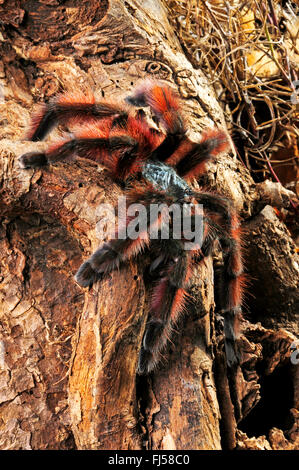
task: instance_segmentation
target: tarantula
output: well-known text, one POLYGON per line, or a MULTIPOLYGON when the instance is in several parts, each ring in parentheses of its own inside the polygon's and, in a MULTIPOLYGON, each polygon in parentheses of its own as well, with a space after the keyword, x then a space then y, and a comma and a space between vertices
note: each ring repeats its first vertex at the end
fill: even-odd
MULTIPOLYGON (((138 371, 142 375, 151 372, 158 364, 173 328, 184 309, 188 298, 187 291, 194 268, 211 253, 217 239, 223 252, 223 265, 218 275, 218 308, 224 316, 225 348, 228 366, 233 369, 239 362, 239 355, 236 343, 236 325, 241 315, 241 306, 243 287, 243 272, 240 223, 232 202, 222 195, 192 189, 188 182, 204 173, 207 162, 229 146, 224 131, 216 129, 209 130, 203 134, 200 142, 193 142, 187 136, 178 96, 170 87, 159 82, 146 81, 139 86, 123 105, 106 101, 98 102, 92 97, 76 95, 61 95, 44 105, 33 119, 27 138, 33 141, 42 140, 56 123, 68 124, 75 121, 82 129, 74 133, 73 137, 50 146, 46 152, 32 152, 21 155, 20 161, 23 168, 41 167, 75 155, 93 160, 107 168, 115 181, 130 181, 129 196, 130 203, 141 203, 149 208, 152 203, 177 204, 181 206, 191 203, 195 208, 202 204, 203 239, 200 245, 191 250, 184 249, 184 235, 179 239, 172 237, 168 240, 150 240, 150 230, 155 226, 160 232, 165 221, 161 213, 153 220, 147 220, 146 232, 134 239, 117 237, 101 245, 79 269, 75 277, 80 286, 87 287, 144 250, 155 247, 156 253, 150 269, 155 275, 156 281, 152 291, 150 309, 139 358, 138 371), (149 107, 153 117, 163 131, 150 126, 143 110, 133 111, 135 107, 149 107)), ((194 226, 195 210, 191 214, 191 222, 194 226)))

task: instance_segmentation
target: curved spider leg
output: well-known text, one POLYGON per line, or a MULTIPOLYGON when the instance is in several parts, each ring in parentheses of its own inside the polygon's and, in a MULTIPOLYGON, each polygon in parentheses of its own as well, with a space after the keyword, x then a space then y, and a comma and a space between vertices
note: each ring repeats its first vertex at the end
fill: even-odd
POLYGON ((224 321, 224 341, 225 351, 228 368, 228 381, 232 402, 235 410, 235 414, 237 422, 242 418, 242 405, 240 404, 237 371, 241 361, 241 354, 236 341, 239 335, 239 323, 242 317, 242 303, 243 291, 246 284, 246 279, 243 274, 242 259, 241 255, 240 242, 236 239, 235 235, 230 236, 224 232, 222 236, 218 238, 224 253, 223 259, 224 263, 223 267, 215 271, 216 298, 216 305, 222 310, 224 321))
POLYGON ((180 111, 180 105, 178 97, 174 91, 169 87, 154 81, 148 80, 136 89, 132 95, 126 98, 126 100, 129 104, 140 107, 144 107, 149 106, 153 114, 159 122, 161 122, 166 131, 166 135, 163 141, 156 147, 151 156, 152 159, 156 159, 160 161, 166 161, 181 145, 187 139, 185 126, 180 111))
POLYGON ((45 152, 30 152, 22 155, 19 159, 20 163, 23 168, 34 168, 43 166, 70 158, 75 155, 96 161, 104 166, 116 176, 120 176, 122 173, 127 174, 134 163, 136 163, 138 142, 129 136, 122 135, 107 137, 88 137, 81 138, 79 137, 53 145, 45 152))
POLYGON ((192 271, 192 255, 184 249, 181 240, 168 240, 168 248, 172 254, 170 261, 158 268, 164 273, 153 289, 149 317, 146 327, 139 358, 138 369, 138 374, 148 374, 154 370, 161 358, 162 352, 171 336, 173 328, 186 306, 186 302, 188 298, 187 287, 192 271))
POLYGON ((130 222, 136 217, 132 216, 128 216, 126 221, 125 228, 121 226, 119 227, 116 238, 104 244, 95 251, 89 259, 82 264, 75 276, 77 283, 83 287, 91 286, 94 282, 102 277, 106 274, 120 267, 122 263, 137 255, 149 246, 150 242, 150 231, 155 226, 159 229, 162 225, 165 219, 163 213, 157 213, 153 216, 149 214, 150 205, 153 200, 158 202, 164 199, 159 192, 154 193, 147 191, 143 188, 144 199, 140 199, 142 192, 137 190, 135 194, 130 196, 129 203, 137 202, 144 205, 147 209, 144 230, 134 237, 128 229, 130 222))
POLYGON ((114 239, 104 244, 94 252, 90 258, 81 265, 75 276, 76 282, 82 287, 86 287, 90 286, 105 275, 114 270, 119 268, 122 263, 133 257, 135 257, 149 245, 149 237, 147 231, 135 239, 125 238, 127 239, 114 239))
POLYGON ((194 262, 201 263, 211 252, 217 238, 224 252, 224 264, 223 269, 219 269, 215 271, 215 292, 216 306, 222 308, 224 315, 224 342, 228 368, 228 381, 232 403, 234 407, 237 421, 242 417, 242 409, 239 397, 237 379, 237 367, 240 363, 241 355, 236 342, 238 335, 238 331, 237 327, 238 321, 241 317, 241 308, 242 292, 244 284, 244 279, 239 265, 239 273, 233 272, 236 267, 236 262, 240 263, 240 241, 236 244, 236 237, 233 238, 232 230, 230 231, 222 225, 219 225, 218 221, 213 220, 213 213, 210 217, 204 216, 205 226, 205 230, 203 243, 200 250, 194 256, 194 262))
POLYGON ((224 327, 225 347, 227 363, 230 368, 237 367, 240 363, 241 356, 237 346, 236 341, 239 335, 239 322, 242 316, 242 306, 243 294, 245 283, 245 277, 243 267, 241 245, 240 239, 236 233, 237 229, 233 227, 228 237, 220 237, 219 240, 224 253, 223 258, 224 265, 217 277, 218 282, 217 295, 218 306, 224 315, 224 327))
POLYGON ((241 317, 241 310, 243 291, 245 280, 242 258, 242 246, 240 222, 231 202, 225 197, 213 194, 205 193, 194 193, 196 200, 208 211, 210 216, 220 228, 219 229, 220 233, 218 237, 220 243, 223 250, 223 260, 224 264, 222 272, 219 277, 220 283, 218 287, 218 305, 224 316, 224 326, 225 346, 227 363, 230 368, 238 367, 240 360, 240 354, 237 347, 236 342, 238 334, 238 324, 241 317))
POLYGON ((87 96, 78 93, 76 94, 66 94, 53 98, 48 104, 44 104, 34 115, 29 129, 26 136, 27 140, 35 141, 42 140, 50 131, 54 127, 56 123, 65 123, 71 120, 79 121, 83 119, 95 120, 109 118, 113 117, 117 121, 125 121, 128 115, 127 111, 118 106, 104 101, 96 103, 94 96, 87 96))
POLYGON ((122 125, 119 121, 115 126, 112 121, 103 120, 99 123, 85 126, 82 131, 76 132, 74 138, 57 144, 53 144, 46 152, 30 152, 20 157, 20 163, 25 168, 36 167, 43 166, 51 162, 56 162, 71 157, 75 154, 82 157, 96 161, 106 167, 112 174, 114 178, 121 181, 141 170, 141 166, 150 156, 153 150, 161 140, 161 136, 152 133, 149 126, 143 121, 128 115, 126 124, 122 125))
MULTIPOLYGON (((169 254, 166 259, 169 263, 165 266, 165 256, 161 255, 153 262, 154 269, 158 268, 162 275, 159 281, 153 290, 150 314, 145 333, 139 359, 138 374, 147 374, 154 370, 161 358, 161 354, 170 338, 173 328, 179 317, 183 312, 188 298, 187 289, 194 265, 204 261, 205 258, 211 254, 214 241, 220 237, 226 239, 226 231, 209 217, 203 216, 203 222, 204 230, 202 243, 200 248, 196 248, 192 251, 185 250, 182 245, 182 240, 178 241, 172 240, 168 241, 168 250, 171 255, 171 262, 169 262, 169 254)), ((195 225, 192 219, 191 224, 195 225)))
POLYGON ((204 173, 206 169, 206 163, 220 153, 228 148, 228 142, 226 134, 222 131, 217 129, 211 129, 203 133, 200 143, 196 143, 190 142, 189 147, 186 148, 184 153, 182 152, 175 152, 167 161, 168 164, 175 165, 178 175, 188 180, 198 177, 204 173))

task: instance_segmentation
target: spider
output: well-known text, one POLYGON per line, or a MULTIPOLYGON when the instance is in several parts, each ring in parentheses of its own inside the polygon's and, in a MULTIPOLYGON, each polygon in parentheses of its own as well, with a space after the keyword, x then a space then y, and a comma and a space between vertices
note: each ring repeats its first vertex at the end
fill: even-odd
MULTIPOLYGON (((151 204, 165 203, 169 206, 174 203, 181 207, 186 203, 202 207, 203 236, 201 244, 190 251, 184 248, 185 237, 153 240, 149 237, 154 225, 160 233, 165 220, 161 214, 147 222, 145 231, 134 239, 117 237, 103 243, 81 266, 74 277, 81 287, 88 287, 145 250, 155 253, 150 265, 150 272, 154 272, 155 280, 151 295, 150 309, 140 352, 137 373, 148 374, 155 369, 170 338, 174 327, 185 308, 188 300, 188 289, 195 267, 211 254, 217 239, 223 253, 223 265, 218 273, 217 306, 224 318, 225 349, 228 367, 234 369, 238 366, 240 357, 236 342, 236 327, 241 316, 241 309, 244 278, 243 271, 240 223, 232 202, 224 196, 201 190, 194 190, 189 183, 205 173, 206 163, 228 147, 227 135, 219 129, 210 129, 203 134, 199 142, 193 142, 187 136, 187 131, 181 114, 179 97, 169 86, 161 82, 144 81, 122 105, 106 101, 96 102, 92 96, 62 94, 43 105, 34 117, 27 135, 28 140, 37 141, 43 139, 56 123, 63 124, 75 123, 79 129, 69 138, 50 146, 44 153, 34 152, 23 154, 20 158, 21 166, 26 169, 40 167, 74 156, 88 158, 106 167, 114 180, 128 184, 129 203, 142 203, 148 210, 151 204), (149 107, 158 128, 150 126, 142 107, 149 107)), ((194 210, 190 215, 193 226, 195 214, 194 210)), ((131 220, 129 216, 126 221, 127 226, 131 220)))

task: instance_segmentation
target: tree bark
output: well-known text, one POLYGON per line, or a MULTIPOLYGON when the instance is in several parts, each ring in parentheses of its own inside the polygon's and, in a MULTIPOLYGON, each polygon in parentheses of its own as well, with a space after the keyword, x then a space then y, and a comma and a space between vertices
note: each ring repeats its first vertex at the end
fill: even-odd
MULTIPOLYGON (((183 319, 159 369, 148 377, 136 377, 136 366, 148 312, 147 308, 150 284, 144 276, 146 261, 132 262, 89 290, 79 289, 72 275, 99 244, 96 231, 99 204, 108 202, 115 205, 123 190, 112 182, 105 170, 84 159, 54 165, 44 170, 20 170, 17 157, 28 151, 44 148, 66 130, 59 128, 52 132, 46 143, 21 142, 35 104, 46 101, 58 92, 79 90, 96 96, 117 99, 127 95, 140 79, 151 77, 166 81, 176 87, 184 104, 184 114, 194 140, 205 127, 219 126, 226 129, 224 117, 213 91, 203 73, 194 69, 184 54, 159 0, 49 1, 31 2, 6 0, 0 6, 2 32, 0 36, 0 95, 1 117, 0 168, 1 254, 0 301, 0 397, 1 449, 156 449, 297 448, 298 442, 298 367, 291 362, 292 346, 298 334, 296 319, 298 308, 298 268, 293 241, 284 224, 280 222, 270 206, 275 201, 272 192, 254 183, 246 169, 233 157, 221 157, 210 168, 205 183, 232 198, 247 224, 247 250, 245 255, 252 278, 256 267, 252 259, 264 259, 258 267, 259 278, 267 286, 268 306, 271 302, 271 284, 275 276, 275 289, 284 295, 275 296, 275 307, 264 310, 263 292, 258 293, 256 303, 249 299, 251 310, 243 324, 240 342, 244 354, 236 385, 242 416, 240 423, 236 422, 223 351, 223 336, 215 321, 212 258, 199 268, 190 291, 194 301, 183 319), (248 421, 261 397, 267 399, 267 377, 273 377, 279 382, 281 370, 292 391, 280 415, 273 405, 274 420, 268 419, 266 405, 262 405, 262 414, 267 425, 266 437, 260 437, 260 428, 248 421), (276 321, 279 312, 287 306, 287 314, 276 321), (259 241, 249 235, 256 232, 258 224, 259 241), (276 244, 278 236, 285 241, 276 244)), ((277 400, 285 393, 284 384, 280 384, 277 400)), ((288 204, 282 196, 275 206, 288 204)))

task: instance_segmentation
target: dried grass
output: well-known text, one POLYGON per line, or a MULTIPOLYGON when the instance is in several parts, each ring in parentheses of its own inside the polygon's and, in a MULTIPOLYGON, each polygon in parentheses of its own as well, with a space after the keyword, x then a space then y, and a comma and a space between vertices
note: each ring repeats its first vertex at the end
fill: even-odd
POLYGON ((282 0, 249 0, 245 1, 201 0, 165 0, 165 5, 169 13, 169 18, 176 30, 184 50, 195 67, 204 70, 209 77, 224 111, 234 139, 239 156, 257 181, 270 175, 279 180, 273 168, 278 165, 294 166, 298 165, 298 144, 299 132, 298 128, 299 106, 293 103, 291 97, 299 99, 299 94, 296 95, 296 83, 299 65, 299 3, 282 0), (282 147, 290 147, 290 155, 280 160, 278 149, 282 147))

